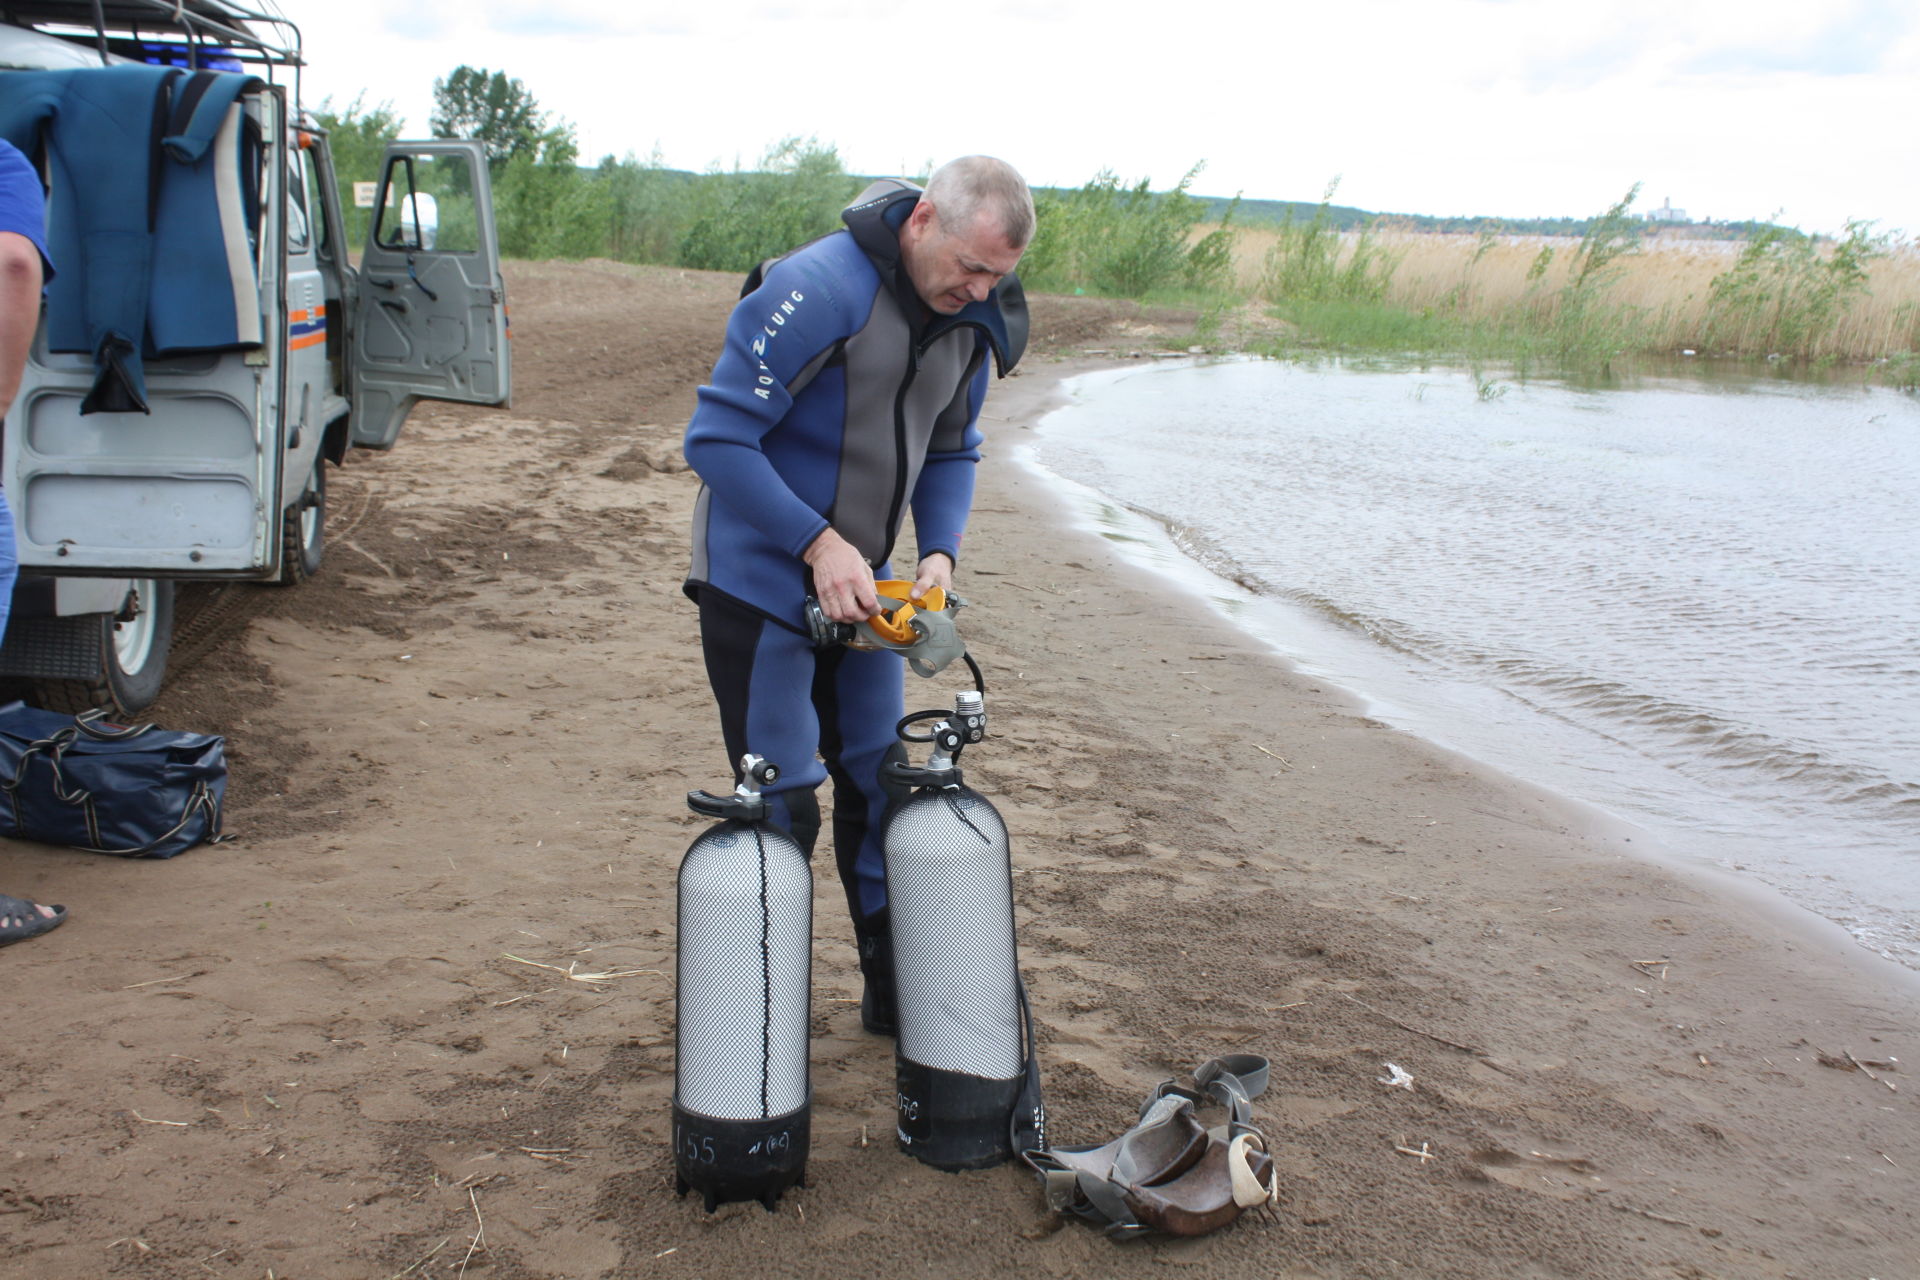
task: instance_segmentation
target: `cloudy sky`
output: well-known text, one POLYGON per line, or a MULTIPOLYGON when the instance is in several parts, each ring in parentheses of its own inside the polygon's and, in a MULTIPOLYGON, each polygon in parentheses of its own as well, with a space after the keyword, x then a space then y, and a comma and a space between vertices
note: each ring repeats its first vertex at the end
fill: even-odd
POLYGON ((277 0, 305 36, 307 101, 391 103, 415 133, 426 133, 435 79, 466 63, 521 79, 543 108, 575 126, 584 161, 629 153, 691 170, 749 165, 784 136, 817 137, 858 173, 913 173, 958 154, 982 150, 1009 158, 1037 185, 1080 185, 1103 169, 1162 188, 1202 161, 1198 193, 1312 201, 1338 177, 1338 201, 1375 211, 1519 217, 1593 214, 1641 182, 1640 210, 1669 200, 1695 218, 1775 217, 1808 230, 1837 231, 1850 218, 1877 220, 1880 230, 1920 230, 1920 5, 1910 0, 1349 0, 1339 5, 1273 0, 1019 0, 817 0, 788 4, 575 0, 277 0))

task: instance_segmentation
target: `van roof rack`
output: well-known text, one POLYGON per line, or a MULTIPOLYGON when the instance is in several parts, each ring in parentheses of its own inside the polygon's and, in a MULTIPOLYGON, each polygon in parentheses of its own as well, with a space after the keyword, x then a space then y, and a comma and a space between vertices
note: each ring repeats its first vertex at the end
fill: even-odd
POLYGON ((114 57, 146 62, 155 61, 157 45, 189 67, 236 62, 262 65, 271 81, 273 68, 303 66, 300 32, 272 0, 247 5, 226 0, 0 0, 0 15, 7 24, 34 29, 99 49, 103 63, 114 57))

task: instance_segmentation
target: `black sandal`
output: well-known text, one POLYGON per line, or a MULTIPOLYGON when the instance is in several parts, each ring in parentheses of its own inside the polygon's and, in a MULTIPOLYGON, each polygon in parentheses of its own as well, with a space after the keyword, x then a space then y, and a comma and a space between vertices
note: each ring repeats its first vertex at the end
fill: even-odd
POLYGON ((6 945, 44 934, 64 923, 68 913, 64 905, 52 905, 52 916, 43 915, 39 903, 0 893, 0 945, 6 945))

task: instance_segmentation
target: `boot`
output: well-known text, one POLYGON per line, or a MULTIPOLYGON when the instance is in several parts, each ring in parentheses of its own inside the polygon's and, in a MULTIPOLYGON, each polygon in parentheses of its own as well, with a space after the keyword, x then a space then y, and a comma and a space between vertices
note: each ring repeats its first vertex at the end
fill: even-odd
POLYGON ((864 1030, 872 1034, 892 1037, 897 1035, 898 1023, 891 938, 887 913, 883 911, 856 923, 856 937, 863 980, 861 1019, 864 1030))

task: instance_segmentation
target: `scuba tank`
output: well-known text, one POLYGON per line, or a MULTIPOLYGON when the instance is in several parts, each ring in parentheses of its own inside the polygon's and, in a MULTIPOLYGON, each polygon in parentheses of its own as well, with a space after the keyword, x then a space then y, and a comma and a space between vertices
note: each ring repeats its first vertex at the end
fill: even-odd
POLYGON ((952 715, 939 710, 909 714, 896 729, 905 744, 933 744, 925 766, 890 759, 882 778, 913 792, 889 811, 884 839, 898 1018, 896 1050, 897 1136, 901 1150, 944 1170, 985 1168, 1004 1162, 1017 1152, 1044 1147, 1044 1122, 1030 1012, 1017 964, 1008 832, 999 814, 983 796, 964 785, 957 759, 965 746, 984 740, 986 720, 980 691, 959 692, 952 715))
POLYGON ((709 1213, 721 1202, 755 1199, 771 1211, 785 1188, 802 1183, 809 1149, 810 1109, 809 1041, 812 884, 806 853, 787 833, 769 822, 762 789, 780 776, 776 766, 752 754, 741 757, 742 779, 731 796, 689 792, 688 805, 696 813, 724 820, 695 838, 679 866, 676 1001, 676 1079, 672 1113, 677 1192, 700 1191, 709 1213))

